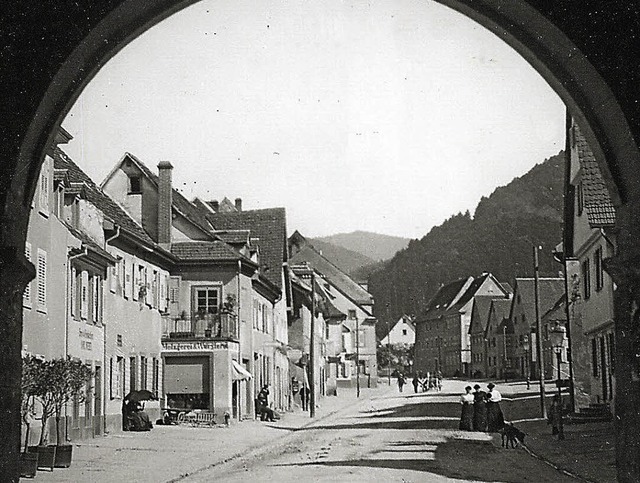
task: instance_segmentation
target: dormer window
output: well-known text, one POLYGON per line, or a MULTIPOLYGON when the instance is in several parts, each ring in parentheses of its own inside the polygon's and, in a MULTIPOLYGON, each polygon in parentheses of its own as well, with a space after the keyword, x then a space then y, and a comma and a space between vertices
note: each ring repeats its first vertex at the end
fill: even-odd
POLYGON ((141 194, 141 178, 138 176, 133 176, 129 177, 129 194, 141 194))

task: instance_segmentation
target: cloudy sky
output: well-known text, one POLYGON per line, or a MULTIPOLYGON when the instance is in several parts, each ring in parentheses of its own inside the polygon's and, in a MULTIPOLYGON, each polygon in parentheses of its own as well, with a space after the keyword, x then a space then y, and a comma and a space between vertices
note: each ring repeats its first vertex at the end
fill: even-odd
POLYGON ((454 213, 474 208, 480 198, 559 151, 564 145, 564 105, 546 83, 518 54, 487 30, 448 8, 426 0, 325 1, 206 0, 176 14, 142 35, 114 57, 87 87, 62 125, 76 138, 64 149, 99 183, 126 151, 133 153, 153 169, 161 159, 174 164, 174 183, 186 196, 213 199, 241 197, 246 208, 287 207, 289 231, 297 229, 312 237, 359 229, 409 237, 420 237, 454 213))

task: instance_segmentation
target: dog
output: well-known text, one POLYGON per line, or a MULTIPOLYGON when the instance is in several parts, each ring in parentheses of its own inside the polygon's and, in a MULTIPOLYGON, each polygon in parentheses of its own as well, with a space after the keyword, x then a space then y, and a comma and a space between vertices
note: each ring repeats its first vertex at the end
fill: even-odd
POLYGON ((517 428, 511 423, 505 425, 500 432, 502 437, 502 447, 507 448, 509 447, 509 443, 511 443, 511 447, 514 448, 519 445, 523 445, 526 434, 522 431, 517 428))

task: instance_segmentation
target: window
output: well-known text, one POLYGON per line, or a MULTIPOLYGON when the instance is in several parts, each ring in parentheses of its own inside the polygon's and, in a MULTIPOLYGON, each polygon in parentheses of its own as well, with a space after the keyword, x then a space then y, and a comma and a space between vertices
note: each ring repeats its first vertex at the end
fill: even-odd
POLYGON ((140 359, 140 384, 139 388, 142 389, 147 389, 147 360, 146 356, 141 356, 140 359))
POLYGON ((123 339, 122 334, 117 334, 117 339, 116 343, 117 347, 122 347, 123 345, 123 339))
POLYGON ((137 370, 136 357, 134 356, 129 358, 129 367, 130 371, 129 386, 129 392, 133 391, 137 389, 137 370))
POLYGON ((211 314, 217 314, 218 312, 220 300, 220 287, 196 287, 193 289, 194 305, 194 310, 197 315, 202 317, 211 314))
POLYGON ((599 375, 598 360, 598 353, 597 340, 596 338, 592 338, 591 343, 592 369, 592 373, 593 377, 598 377, 599 375))
POLYGON ((152 386, 151 391, 155 397, 158 397, 159 391, 159 360, 155 356, 152 360, 152 386))
MULTIPOLYGON (((93 397, 93 385, 90 379, 85 386, 84 414, 85 418, 85 427, 89 427, 93 425, 92 415, 93 397)), ((91 361, 86 361, 87 365, 91 366, 91 361)))
POLYGON ((46 312, 47 306, 47 254, 44 250, 38 249, 37 272, 37 302, 38 310, 46 312))
POLYGON ((100 276, 92 276, 92 294, 93 292, 92 301, 92 315, 93 321, 96 325, 102 321, 102 281, 100 276))
POLYGON ((110 270, 110 275, 109 280, 110 292, 115 293, 117 288, 117 284, 119 268, 119 263, 113 265, 110 270))
POLYGON ((522 322, 523 324, 526 323, 526 316, 523 312, 522 317, 522 322))
POLYGON ((267 305, 263 303, 262 308, 262 331, 266 333, 269 333, 269 310, 267 305))
POLYGON ((590 288, 591 290, 590 281, 590 264, 589 259, 585 259, 582 264, 582 274, 583 284, 584 296, 585 300, 590 298, 590 288))
MULTIPOLYGON (((31 282, 28 282, 25 287, 23 294, 23 305, 26 307, 31 307, 32 302, 31 299, 31 282)), ((28 261, 32 261, 31 252, 31 245, 28 241, 25 244, 25 257, 28 261)))
POLYGON ((407 335, 407 329, 402 329, 402 335, 405 336, 407 335))
POLYGON ((602 290, 603 286, 604 277, 603 264, 602 262, 603 258, 602 251, 602 247, 599 247, 594 254, 594 266, 595 270, 596 286, 595 288, 598 292, 602 290))
POLYGON ((358 334, 358 347, 361 348, 365 346, 366 338, 364 329, 360 328, 359 327, 358 334))
POLYGON ((89 283, 88 272, 84 271, 81 272, 79 289, 80 291, 80 313, 82 319, 86 320, 88 319, 89 301, 89 283))
POLYGON ((129 179, 129 194, 141 194, 141 178, 138 176, 130 176, 129 179))
POLYGON ((123 285, 122 289, 124 298, 130 298, 131 284, 131 274, 127 267, 127 263, 126 259, 122 259, 122 285, 123 285))

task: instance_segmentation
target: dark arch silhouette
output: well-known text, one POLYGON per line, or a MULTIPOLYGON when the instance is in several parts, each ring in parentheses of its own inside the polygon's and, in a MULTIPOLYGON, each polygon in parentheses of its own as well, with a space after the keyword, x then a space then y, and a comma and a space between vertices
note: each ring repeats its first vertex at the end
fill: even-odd
MULTIPOLYGON (((640 343, 636 308, 640 302, 640 249, 635 245, 640 236, 640 101, 640 8, 633 3, 598 0, 551 2, 540 0, 436 0, 463 13, 501 37, 535 67, 565 102, 571 115, 577 118, 600 164, 616 204, 619 226, 618 255, 606 265, 616 282, 616 413, 619 418, 617 453, 620 481, 640 481, 640 363, 635 356, 634 345, 640 343)), ((44 153, 62 119, 87 83, 106 62, 136 36, 196 0, 58 0, 54 2, 25 2, 21 0, 5 0, 0 20, 3 110, 0 174, 0 288, 0 380, 3 385, 0 395, 0 434, 0 472, 9 481, 17 481, 16 463, 20 436, 19 401, 22 316, 21 294, 25 285, 33 276, 33 268, 23 255, 31 199, 44 153)))

